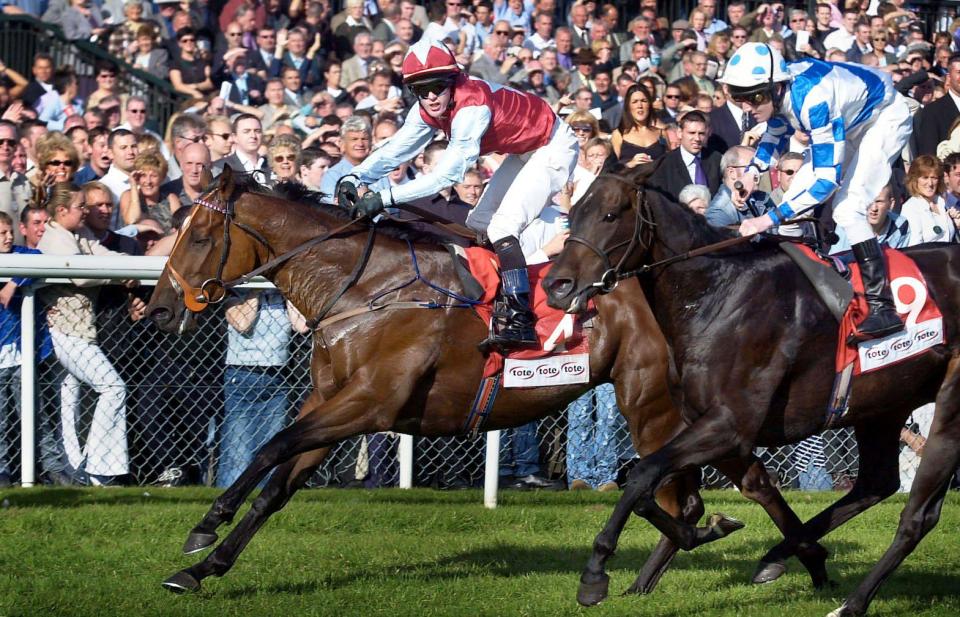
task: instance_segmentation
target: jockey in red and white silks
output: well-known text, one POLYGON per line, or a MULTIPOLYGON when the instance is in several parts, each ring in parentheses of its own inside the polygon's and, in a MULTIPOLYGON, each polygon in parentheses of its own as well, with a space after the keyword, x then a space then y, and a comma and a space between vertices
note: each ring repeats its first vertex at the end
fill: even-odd
POLYGON ((480 200, 466 221, 476 231, 485 231, 500 259, 504 301, 499 308, 489 343, 503 347, 535 344, 534 318, 529 308, 529 287, 523 255, 518 239, 521 231, 537 217, 550 200, 571 178, 578 156, 577 140, 568 126, 559 119, 546 102, 536 96, 470 77, 461 71, 449 50, 440 42, 421 41, 412 46, 403 63, 404 80, 418 99, 402 127, 390 140, 342 179, 338 192, 343 206, 355 202, 357 213, 370 216, 391 205, 433 195, 463 180, 464 173, 476 164, 479 156, 498 152, 507 156, 493 177, 480 200), (444 133, 450 142, 433 171, 401 185, 364 196, 357 202, 355 182, 369 184, 414 157, 433 140, 437 130, 444 133))

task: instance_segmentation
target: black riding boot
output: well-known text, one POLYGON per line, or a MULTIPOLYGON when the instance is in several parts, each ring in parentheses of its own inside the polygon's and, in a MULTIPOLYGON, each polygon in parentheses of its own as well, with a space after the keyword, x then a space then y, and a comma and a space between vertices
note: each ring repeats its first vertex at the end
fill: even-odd
POLYGON ((481 349, 489 349, 492 345, 504 349, 535 345, 538 343, 535 327, 536 318, 530 307, 530 298, 531 292, 524 258, 517 238, 511 236, 495 243, 494 248, 500 260, 501 297, 495 302, 489 337, 481 345, 481 349))
POLYGON ((852 245, 853 253, 860 267, 861 277, 869 310, 867 317, 856 327, 860 334, 857 342, 870 339, 882 338, 903 329, 904 325, 896 310, 888 279, 881 248, 877 239, 873 239, 852 245))

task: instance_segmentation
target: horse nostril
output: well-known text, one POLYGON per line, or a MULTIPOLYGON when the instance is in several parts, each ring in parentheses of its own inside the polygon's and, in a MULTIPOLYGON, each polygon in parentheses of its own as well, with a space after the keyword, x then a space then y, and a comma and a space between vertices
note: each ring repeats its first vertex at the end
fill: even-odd
POLYGON ((149 311, 148 316, 152 321, 158 325, 163 325, 169 323, 173 317, 173 312, 168 308, 162 306, 158 306, 149 311))
POLYGON ((554 297, 560 299, 565 298, 573 291, 574 283, 572 279, 562 278, 557 278, 550 281, 548 292, 554 297))

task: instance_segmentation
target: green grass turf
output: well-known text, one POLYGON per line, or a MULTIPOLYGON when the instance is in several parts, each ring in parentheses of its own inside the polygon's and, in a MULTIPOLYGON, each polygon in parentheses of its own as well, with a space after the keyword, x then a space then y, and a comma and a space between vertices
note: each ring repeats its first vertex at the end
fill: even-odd
MULTIPOLYGON (((658 536, 646 522, 634 517, 627 527, 617 555, 610 561, 611 597, 599 607, 580 609, 575 601, 578 578, 593 539, 612 508, 617 495, 501 492, 501 507, 491 512, 482 508, 480 492, 304 490, 256 536, 231 572, 222 579, 207 579, 200 594, 176 596, 160 588, 160 581, 204 555, 184 556, 179 551, 188 531, 202 516, 217 492, 209 489, 15 489, 0 492, 0 615, 137 616, 391 615, 566 615, 607 616, 768 615, 778 617, 823 615, 835 608, 888 547, 905 497, 895 496, 827 537, 824 543, 833 553, 828 569, 839 588, 815 593, 799 563, 791 559, 788 574, 771 585, 753 586, 748 582, 758 559, 779 537, 761 509, 729 491, 706 491, 707 512, 722 511, 746 522, 748 527, 733 536, 678 556, 653 595, 620 597, 631 583, 658 536)), ((871 615, 960 615, 960 495, 951 493, 939 525, 881 589, 871 615)), ((826 506, 837 494, 789 493, 787 499, 804 520, 826 506)))

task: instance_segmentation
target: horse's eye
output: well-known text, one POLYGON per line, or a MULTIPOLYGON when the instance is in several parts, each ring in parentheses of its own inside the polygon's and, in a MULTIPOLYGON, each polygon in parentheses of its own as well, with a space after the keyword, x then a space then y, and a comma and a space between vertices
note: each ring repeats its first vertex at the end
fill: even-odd
POLYGON ((612 222, 616 220, 618 218, 616 213, 612 212, 608 212, 610 213, 605 214, 603 218, 603 221, 608 222, 612 222))
POLYGON ((199 236, 193 238, 193 244, 198 246, 202 246, 206 245, 210 243, 210 238, 208 237, 199 236))

